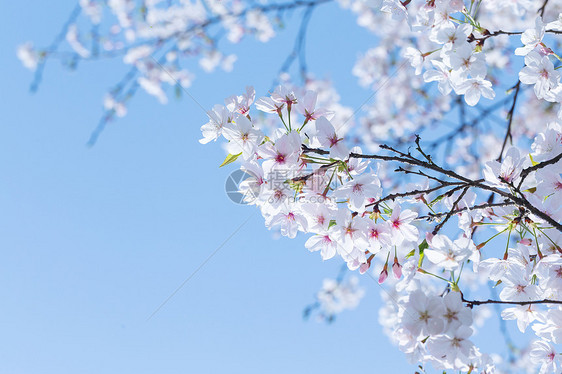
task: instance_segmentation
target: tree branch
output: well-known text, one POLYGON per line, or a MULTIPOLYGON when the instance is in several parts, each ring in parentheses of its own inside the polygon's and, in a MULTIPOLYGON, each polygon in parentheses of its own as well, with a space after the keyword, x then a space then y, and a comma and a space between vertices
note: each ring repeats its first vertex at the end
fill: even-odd
POLYGON ((508 119, 508 123, 506 133, 503 142, 501 150, 497 162, 501 162, 506 145, 508 140, 512 140, 511 130, 514 113, 519 92, 520 88, 521 81, 518 81, 515 86, 515 91, 511 107, 507 115, 508 119))
POLYGON ((461 297, 463 302, 467 303, 470 308, 481 305, 488 304, 498 304, 515 305, 519 305, 524 306, 522 305, 544 304, 562 304, 562 300, 552 300, 548 299, 528 301, 512 301, 490 300, 492 299, 484 300, 466 300, 461 292, 461 297))

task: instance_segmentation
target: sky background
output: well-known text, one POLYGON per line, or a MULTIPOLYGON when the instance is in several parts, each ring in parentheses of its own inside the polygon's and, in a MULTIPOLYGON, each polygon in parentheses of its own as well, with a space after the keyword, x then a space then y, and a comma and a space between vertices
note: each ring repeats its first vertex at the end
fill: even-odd
MULTIPOLYGON (((28 92, 33 75, 16 60, 16 46, 30 40, 41 47, 50 43, 75 5, 75 1, 0 1, 5 15, 1 29, 0 157, 0 374, 80 373, 269 373, 414 372, 399 349, 390 345, 378 322, 379 286, 366 276, 360 280, 367 293, 357 310, 343 313, 332 325, 302 320, 302 310, 312 302, 325 277, 336 277, 341 260, 322 262, 318 253, 309 253, 304 247, 305 238, 274 240, 256 208, 233 204, 224 193, 225 179, 236 167, 217 168, 226 155, 218 144, 200 145, 200 126, 207 121, 205 113, 187 97, 163 105, 140 90, 130 104, 128 116, 109 125, 93 149, 85 145, 101 114, 103 96, 128 70, 117 60, 82 64, 72 73, 53 60, 48 64, 38 93, 28 92), (249 220, 199 272, 149 321, 148 316, 245 221, 249 220)), ((371 95, 358 87, 350 71, 360 52, 377 43, 369 34, 356 26, 354 16, 330 3, 317 10, 311 20, 307 45, 308 66, 321 77, 331 77, 347 105, 355 107, 371 95)), ((189 91, 205 109, 231 95, 243 93, 245 85, 255 85, 258 96, 264 96, 287 54, 291 51, 297 26, 289 27, 270 43, 246 42, 224 50, 238 52, 234 73, 205 74, 194 68, 197 78, 189 91)))

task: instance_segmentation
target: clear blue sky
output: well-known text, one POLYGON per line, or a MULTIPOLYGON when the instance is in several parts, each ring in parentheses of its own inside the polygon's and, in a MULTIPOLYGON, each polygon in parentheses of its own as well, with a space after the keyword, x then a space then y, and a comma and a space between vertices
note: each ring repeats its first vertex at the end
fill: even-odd
MULTIPOLYGON (((75 5, 75 1, 3 1, 0 109, 0 337, 0 374, 98 373, 277 373, 414 372, 398 349, 389 344, 378 323, 379 287, 366 276, 360 281, 368 293, 357 310, 342 314, 332 326, 302 320, 302 309, 311 302, 324 277, 336 276, 341 261, 322 262, 319 255, 307 253, 303 238, 274 240, 256 209, 232 204, 224 193, 224 181, 234 167, 217 168, 225 154, 218 145, 202 146, 197 141, 206 115, 187 97, 164 106, 142 92, 133 99, 127 116, 109 126, 94 149, 84 145, 100 116, 103 95, 127 70, 117 61, 81 64, 76 72, 67 72, 55 60, 48 64, 39 92, 31 96, 28 89, 33 75, 16 60, 16 46, 28 40, 47 46, 75 5), (249 216, 249 222, 148 322, 149 315, 249 216)), ((358 88, 350 72, 358 53, 376 42, 356 27, 354 17, 330 4, 313 15, 308 48, 309 68, 333 78, 349 106, 363 101, 370 94, 358 88), (358 33, 359 43, 349 43, 351 30, 358 33), (331 30, 329 40, 322 33, 328 26, 331 30)), ((207 109, 252 83, 263 96, 291 47, 296 30, 288 30, 268 46, 253 42, 237 47, 239 58, 234 73, 199 74, 190 92, 207 109)))

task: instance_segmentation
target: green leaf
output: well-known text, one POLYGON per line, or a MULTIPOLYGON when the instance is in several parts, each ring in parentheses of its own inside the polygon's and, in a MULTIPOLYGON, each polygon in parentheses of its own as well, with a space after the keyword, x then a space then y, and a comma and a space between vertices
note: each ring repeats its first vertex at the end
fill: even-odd
POLYGON ((415 254, 415 249, 413 249, 404 257, 407 259, 413 257, 415 254))
POLYGON ((336 223, 337 225, 336 220, 330 220, 329 225, 328 229, 329 228, 330 228, 336 225, 336 223))
POLYGON ((438 202, 442 200, 445 196, 445 194, 443 194, 438 196, 429 203, 429 206, 432 207, 438 202))
POLYGON ((229 154, 227 156, 223 162, 219 167, 222 167, 227 165, 237 160, 237 159, 242 153, 242 152, 240 153, 235 155, 229 154))
POLYGON ((429 248, 429 246, 425 238, 420 245, 418 247, 420 255, 419 261, 418 263, 418 267, 421 268, 423 261, 424 257, 424 253, 425 249, 429 248))

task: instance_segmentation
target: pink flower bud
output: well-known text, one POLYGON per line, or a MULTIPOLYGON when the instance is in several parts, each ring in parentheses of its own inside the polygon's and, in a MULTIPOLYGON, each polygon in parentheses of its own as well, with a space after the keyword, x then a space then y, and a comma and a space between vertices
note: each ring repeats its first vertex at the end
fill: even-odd
POLYGON ((538 46, 538 51, 541 55, 542 56, 546 56, 554 53, 552 49, 548 47, 541 43, 538 46))
POLYGON ((393 265, 392 266, 393 273, 396 279, 400 279, 402 275, 402 267, 398 262, 396 258, 395 261, 393 265))
POLYGON ((388 275, 387 267, 385 266, 380 274, 378 282, 381 284, 387 279, 388 275))
POLYGON ((367 271, 370 267, 370 263, 364 263, 360 265, 359 270, 360 274, 363 274, 367 272, 367 271))
POLYGON ((528 238, 525 238, 523 239, 519 242, 520 244, 528 246, 532 244, 532 240, 528 238))
POLYGON ((426 240, 428 244, 431 244, 431 242, 434 236, 432 233, 428 232, 426 234, 426 240))

